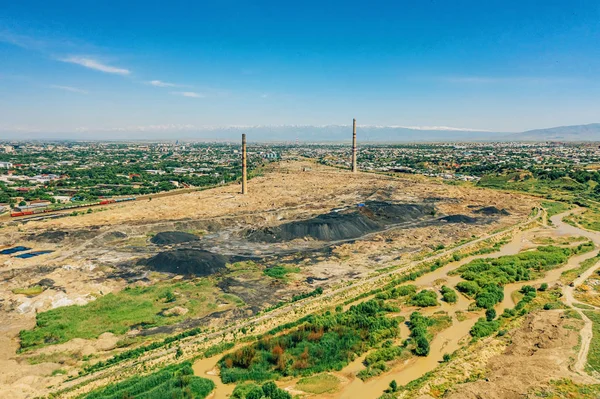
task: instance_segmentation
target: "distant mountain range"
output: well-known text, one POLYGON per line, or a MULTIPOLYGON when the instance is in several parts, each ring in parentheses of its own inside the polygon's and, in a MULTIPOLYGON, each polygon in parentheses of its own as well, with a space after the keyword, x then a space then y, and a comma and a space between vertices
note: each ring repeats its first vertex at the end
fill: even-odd
POLYGON ((510 140, 527 141, 600 141, 600 123, 595 123, 591 124, 555 127, 551 128, 531 130, 506 136, 506 139, 510 140))
MULTIPOLYGON (((191 125, 155 125, 128 128, 83 130, 65 133, 55 132, 0 132, 3 139, 38 140, 140 140, 152 141, 161 140, 230 141, 239 141, 241 133, 246 133, 250 142, 334 142, 346 143, 351 140, 352 128, 348 125, 328 125, 318 126, 306 125, 258 126, 198 127, 191 125)), ((357 126, 358 142, 376 142, 383 143, 408 142, 523 141, 600 141, 600 123, 557 127, 552 128, 531 130, 519 133, 498 132, 440 126, 411 127, 405 126, 357 126)))

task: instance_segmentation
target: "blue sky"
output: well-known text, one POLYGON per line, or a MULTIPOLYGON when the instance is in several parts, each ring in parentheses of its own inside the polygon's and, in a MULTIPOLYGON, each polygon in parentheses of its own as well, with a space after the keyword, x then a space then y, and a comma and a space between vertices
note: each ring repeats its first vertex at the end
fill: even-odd
POLYGON ((167 138, 171 131, 199 129, 210 126, 255 125, 305 125, 348 124, 354 116, 362 125, 443 126, 500 131, 516 131, 549 126, 600 122, 600 5, 599 1, 425 1, 235 1, 25 1, 3 1, 0 10, 0 132, 75 132, 79 131, 162 132, 167 138))

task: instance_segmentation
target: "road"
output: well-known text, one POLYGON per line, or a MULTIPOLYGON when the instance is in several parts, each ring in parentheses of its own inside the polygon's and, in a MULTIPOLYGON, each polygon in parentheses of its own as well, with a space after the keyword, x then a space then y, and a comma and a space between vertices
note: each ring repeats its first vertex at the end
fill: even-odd
MULTIPOLYGON (((565 303, 576 311, 582 318, 584 322, 584 326, 581 331, 581 346, 576 361, 573 365, 574 371, 586 377, 585 368, 592 338, 593 338, 593 323, 585 314, 582 310, 573 305, 582 303, 574 298, 574 292, 576 287, 580 285, 597 270, 600 268, 600 262, 585 271, 574 280, 572 285, 563 287, 563 298, 565 303)), ((596 246, 600 246, 600 233, 587 230, 567 224, 562 219, 570 214, 582 212, 582 208, 577 208, 551 217, 551 221, 556 227, 558 231, 565 234, 578 235, 583 236, 592 240, 596 246)), ((599 251, 595 250, 590 257, 596 255, 599 251)), ((595 378, 593 382, 598 382, 595 378)), ((589 306, 588 304, 583 304, 589 306)))

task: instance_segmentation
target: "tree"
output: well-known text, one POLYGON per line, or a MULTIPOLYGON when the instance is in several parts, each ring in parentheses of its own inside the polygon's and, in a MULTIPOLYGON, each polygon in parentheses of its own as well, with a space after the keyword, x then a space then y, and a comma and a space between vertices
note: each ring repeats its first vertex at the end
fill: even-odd
POLYGON ((447 353, 446 352, 443 356, 443 362, 449 362, 451 360, 451 356, 447 353))
POLYGON ((392 392, 396 392, 398 388, 397 383, 395 380, 392 380, 389 385, 391 393, 392 392))
POLYGON ((21 206, 25 206, 27 205, 26 201, 22 200, 23 201, 20 201, 18 205, 21 206))
POLYGON ((486 319, 487 321, 491 321, 495 319, 496 317, 496 313, 495 309, 491 308, 493 309, 487 309, 486 312, 486 319))
POLYGON ((546 291, 548 288, 548 284, 546 283, 542 283, 539 288, 539 291, 546 291))
POLYGON ((416 343, 415 354, 419 356, 426 356, 428 355, 430 350, 430 346, 428 341, 426 337, 423 335, 419 335, 416 339, 416 343))

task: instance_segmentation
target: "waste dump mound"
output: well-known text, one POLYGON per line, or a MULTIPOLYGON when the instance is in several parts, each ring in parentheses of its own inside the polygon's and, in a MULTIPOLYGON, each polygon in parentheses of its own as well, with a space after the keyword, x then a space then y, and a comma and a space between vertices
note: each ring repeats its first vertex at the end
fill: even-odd
POLYGON ((195 235, 190 233, 175 231, 167 231, 158 233, 150 240, 153 244, 160 245, 170 245, 184 243, 193 241, 197 241, 200 239, 195 235))
POLYGON ((459 223, 472 224, 477 222, 477 219, 469 216, 460 214, 455 214, 457 215, 450 215, 439 219, 440 221, 444 221, 450 223, 459 223))
POLYGON ((214 274, 225 268, 229 260, 228 257, 203 250, 195 249, 181 249, 179 250, 167 251, 159 253, 153 257, 142 262, 155 271, 185 275, 206 276, 214 274))
POLYGON ((477 210, 473 211, 473 212, 477 214, 490 215, 501 215, 506 216, 511 214, 505 209, 498 209, 497 207, 493 206, 489 206, 487 207, 483 207, 477 210))
POLYGON ((320 215, 311 219, 291 222, 276 226, 250 231, 247 235, 248 240, 260 242, 280 242, 298 239, 312 239, 322 241, 337 241, 357 238, 369 233, 379 231, 390 225, 415 221, 434 214, 434 209, 433 205, 411 204, 396 204, 380 201, 370 201, 352 208, 320 215))

